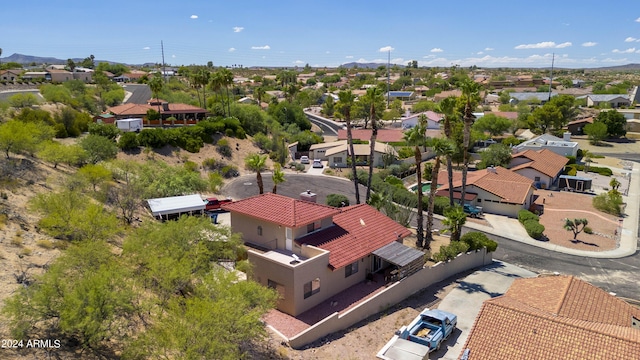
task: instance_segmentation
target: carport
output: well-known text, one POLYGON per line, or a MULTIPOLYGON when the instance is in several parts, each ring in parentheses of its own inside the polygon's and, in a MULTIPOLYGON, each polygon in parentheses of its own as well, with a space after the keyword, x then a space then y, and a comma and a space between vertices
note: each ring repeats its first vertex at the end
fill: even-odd
POLYGON ((591 189, 592 185, 592 179, 583 177, 567 175, 561 175, 559 178, 559 189, 565 189, 580 192, 586 191, 591 189))
POLYGON ((390 281, 396 281, 408 276, 422 269, 424 262, 424 252, 409 247, 395 241, 373 252, 374 257, 374 261, 385 262, 391 264, 390 270, 385 271, 385 280, 390 281))

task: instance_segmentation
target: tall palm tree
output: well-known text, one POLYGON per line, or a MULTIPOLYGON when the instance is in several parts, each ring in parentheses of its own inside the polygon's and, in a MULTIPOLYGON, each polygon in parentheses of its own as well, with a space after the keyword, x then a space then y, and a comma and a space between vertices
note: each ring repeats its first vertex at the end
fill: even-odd
POLYGON ((365 96, 368 98, 370 106, 369 111, 369 115, 371 120, 372 132, 370 140, 369 168, 369 170, 365 202, 369 199, 371 191, 372 176, 373 175, 375 147, 378 129, 377 130, 376 113, 376 103, 380 101, 385 102, 380 91, 377 87, 368 88, 365 96))
POLYGON ((164 80, 161 74, 157 73, 148 81, 148 85, 156 99, 156 101, 158 108, 158 112, 160 115, 160 111, 159 92, 163 90, 164 84, 164 80))
MULTIPOLYGON (((444 115, 443 120, 443 128, 446 138, 451 141, 452 139, 452 126, 451 122, 455 119, 455 110, 457 101, 455 97, 451 96, 442 100, 438 105, 438 111, 444 115)), ((453 184, 453 178, 452 155, 447 155, 446 157, 449 192, 449 205, 453 206, 454 197, 453 184)))
POLYGON ((203 104, 201 107, 207 108, 206 95, 206 85, 209 83, 211 75, 210 71, 206 68, 201 68, 196 74, 195 80, 198 86, 198 88, 202 87, 203 89, 203 104))
POLYGON ((422 183, 422 153, 419 147, 424 146, 426 140, 424 127, 420 122, 417 125, 404 134, 404 140, 410 145, 414 145, 415 147, 414 152, 416 168, 416 174, 418 186, 417 189, 418 200, 417 209, 417 228, 416 235, 417 233, 416 247, 423 247, 424 241, 424 230, 423 232, 424 215, 422 209, 423 200, 422 183))
POLYGON ((435 154, 435 161, 432 172, 432 178, 428 203, 428 209, 425 233, 425 242, 424 246, 426 249, 430 249, 430 244, 433 239, 432 231, 433 229, 433 215, 435 200, 435 196, 438 182, 438 178, 441 162, 441 158, 452 155, 455 149, 454 145, 449 140, 440 138, 435 138, 431 140, 430 145, 435 154))
POLYGON ((479 97, 479 84, 467 78, 460 83, 460 87, 465 98, 465 104, 463 120, 464 120, 463 147, 463 160, 462 179, 461 202, 463 205, 465 200, 467 173, 468 169, 469 157, 468 151, 470 140, 471 127, 474 121, 475 117, 473 114, 473 108, 479 97))
POLYGON ((590 164, 592 160, 593 155, 590 151, 585 149, 585 150, 582 151, 582 161, 587 165, 584 167, 584 171, 587 172, 588 172, 590 168, 590 164))
POLYGON ((220 71, 222 82, 226 90, 227 104, 228 116, 231 116, 230 104, 229 89, 229 85, 233 84, 233 78, 234 78, 233 74, 230 69, 225 68, 221 68, 220 71))
POLYGON ((260 105, 264 96, 266 93, 265 89, 261 86, 255 88, 254 93, 256 100, 258 101, 258 105, 260 105))
POLYGON ((351 160, 352 175, 354 183, 356 200, 356 204, 360 204, 359 183, 358 184, 356 165, 356 159, 354 151, 351 120, 351 109, 355 101, 355 95, 350 91, 341 91, 337 94, 339 99, 336 106, 344 117, 347 129, 347 138, 351 160))
POLYGON ((275 194, 277 193, 277 185, 286 181, 284 173, 280 164, 278 163, 274 163, 274 167, 272 175, 272 180, 274 184, 273 186, 272 193, 275 194))
MULTIPOLYGON (((211 75, 209 85, 214 92, 218 92, 219 99, 222 99, 221 91, 223 84, 223 79, 220 72, 216 71, 211 75)), ((224 101, 222 104, 223 116, 226 117, 226 110, 224 105, 224 101)))
POLYGON ((255 153, 248 155, 245 159, 245 167, 248 169, 256 172, 256 179, 259 190, 259 194, 263 194, 264 192, 263 180, 261 174, 266 168, 266 163, 267 155, 260 155, 255 153))

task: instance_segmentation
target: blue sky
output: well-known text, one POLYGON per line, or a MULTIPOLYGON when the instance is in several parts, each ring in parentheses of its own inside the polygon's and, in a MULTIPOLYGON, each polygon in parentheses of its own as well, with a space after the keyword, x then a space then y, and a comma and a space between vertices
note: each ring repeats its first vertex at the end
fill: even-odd
POLYGON ((553 53, 557 67, 584 68, 640 63, 640 6, 634 5, 635 1, 618 1, 606 2, 593 0, 483 1, 464 0, 450 1, 362 1, 358 0, 292 1, 219 1, 207 0, 157 1, 137 0, 85 1, 67 0, 59 2, 34 0, 30 1, 8 1, 2 5, 2 19, 0 23, 0 46, 3 58, 14 53, 62 58, 83 58, 93 54, 97 59, 136 64, 162 61, 160 42, 164 43, 165 62, 172 65, 205 64, 210 60, 217 66, 237 65, 250 66, 335 66, 350 62, 386 62, 390 50, 391 63, 404 64, 416 59, 420 66, 549 67, 553 53))

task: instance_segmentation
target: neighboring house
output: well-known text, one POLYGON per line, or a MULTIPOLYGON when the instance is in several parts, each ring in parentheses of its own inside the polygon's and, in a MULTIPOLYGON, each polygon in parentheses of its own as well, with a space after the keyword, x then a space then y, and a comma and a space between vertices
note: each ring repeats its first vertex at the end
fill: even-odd
POLYGON ((243 104, 256 104, 257 102, 257 101, 250 97, 244 97, 240 99, 236 102, 243 104))
POLYGON ((601 104, 608 104, 612 108, 627 107, 631 105, 631 101, 628 95, 604 94, 599 94, 597 95, 591 94, 586 96, 587 102, 587 106, 592 107, 598 107, 603 105, 601 104))
POLYGON ((415 98, 415 93, 412 91, 388 91, 390 92, 384 94, 384 98, 386 99, 388 98, 392 100, 397 99, 403 100, 404 101, 411 100, 415 98))
MULTIPOLYGON (((377 133, 376 141, 385 143, 394 142, 404 142, 404 134, 403 130, 399 129, 379 129, 377 133)), ((372 131, 371 129, 352 129, 352 138, 363 141, 370 141, 371 137, 372 131)), ((338 129, 338 140, 347 140, 347 134, 346 129, 338 129)))
POLYGON ((531 139, 513 147, 513 152, 515 153, 527 150, 535 150, 548 149, 562 156, 577 156, 577 152, 579 148, 579 143, 570 141, 570 133, 565 133, 564 140, 549 134, 544 134, 531 139))
POLYGON ((11 69, 7 70, 4 70, 0 71, 0 81, 10 81, 12 82, 18 80, 22 72, 22 70, 16 70, 11 69))
POLYGON ((55 83, 59 83, 69 81, 74 79, 74 75, 73 73, 63 69, 62 70, 58 69, 47 69, 50 75, 51 81, 55 83))
POLYGON ((515 279, 508 291, 503 295, 485 301, 477 317, 464 346, 467 360, 522 359, 553 360, 558 359, 571 360, 594 359, 640 359, 640 310, 620 299, 586 282, 572 276, 548 276, 535 278, 523 278, 515 279))
POLYGON ((567 124, 567 131, 568 131, 573 135, 583 135, 584 133, 584 128, 587 124, 591 124, 594 120, 592 116, 587 118, 579 119, 572 121, 567 124))
POLYGON ((117 119, 136 118, 146 118, 148 109, 149 110, 159 111, 163 120, 172 117, 179 121, 185 121, 190 120, 195 121, 204 120, 206 117, 206 110, 192 105, 176 103, 168 103, 161 100, 159 104, 154 98, 146 104, 124 104, 108 108, 106 112, 115 115, 117 119))
POLYGON ((66 65, 62 64, 51 64, 46 67, 45 70, 49 71, 50 70, 64 70, 66 69, 66 65))
MULTIPOLYGON (((640 109, 616 109, 617 112, 623 114, 627 120, 633 119, 640 120, 640 109)), ((602 110, 605 111, 610 111, 608 110, 602 110)))
POLYGON ((267 193, 223 205, 223 209, 231 212, 231 229, 240 233, 248 249, 248 260, 253 266, 253 276, 257 282, 277 290, 281 297, 276 308, 295 317, 317 305, 334 295, 365 280, 367 276, 392 264, 403 263, 406 267, 408 258, 411 267, 423 262, 424 253, 404 246, 399 242, 410 234, 409 230, 366 204, 337 208, 315 203, 315 193, 301 193, 303 200, 267 193), (387 252, 379 256, 372 254, 392 244, 397 244, 404 248, 402 253, 407 255, 402 262, 387 252))
POLYGON ((328 160, 326 153, 329 150, 335 147, 347 144, 347 140, 340 140, 338 141, 330 142, 326 143, 322 143, 311 145, 309 157, 313 159, 319 159, 324 161, 328 160))
POLYGON ((23 79, 28 80, 40 79, 50 81, 51 77, 49 73, 45 71, 28 71, 30 72, 25 72, 22 77, 23 79))
MULTIPOLYGON (((533 180, 502 167, 492 167, 487 169, 469 172, 467 176, 467 182, 465 192, 465 202, 482 208, 483 212, 508 216, 511 217, 517 217, 518 212, 523 209, 528 209, 533 202, 533 180)), ((449 196, 447 176, 440 173, 438 177, 438 190, 436 194, 439 196, 449 196)), ((453 180, 454 198, 459 201, 461 197, 462 184, 461 173, 455 171, 453 180)))
MULTIPOLYGON (((351 155, 348 144, 344 143, 344 144, 330 148, 325 151, 325 156, 330 167, 337 167, 339 168, 348 167, 348 159, 351 155)), ((374 166, 384 166, 384 155, 392 155, 394 160, 398 157, 398 154, 392 146, 380 142, 376 142, 374 148, 374 155, 373 162, 374 166)), ((356 165, 365 165, 369 164, 370 152, 370 144, 353 144, 356 161, 356 165)))
POLYGON ((640 120, 636 119, 629 119, 631 120, 627 120, 625 129, 626 129, 627 132, 640 132, 640 120))
POLYGON ((511 98, 510 102, 513 104, 516 104, 522 101, 532 101, 530 100, 538 101, 542 104, 546 103, 550 98, 558 95, 559 94, 552 92, 550 95, 549 92, 513 92, 509 94, 511 98))
POLYGON ((433 111, 425 111, 427 112, 417 113, 403 119, 402 120, 402 124, 401 126, 403 130, 410 129, 416 126, 420 120, 420 118, 423 114, 426 118, 427 122, 427 129, 435 130, 436 129, 440 129, 440 122, 443 117, 444 116, 433 111))
POLYGON ((509 170, 533 180, 535 188, 549 188, 555 184, 569 160, 568 158, 557 154, 548 149, 537 150, 539 151, 527 150, 512 155, 511 161, 509 165, 509 170))
POLYGON ((73 79, 76 80, 80 80, 86 83, 92 82, 92 79, 93 71, 80 71, 76 69, 75 69, 73 73, 73 79))

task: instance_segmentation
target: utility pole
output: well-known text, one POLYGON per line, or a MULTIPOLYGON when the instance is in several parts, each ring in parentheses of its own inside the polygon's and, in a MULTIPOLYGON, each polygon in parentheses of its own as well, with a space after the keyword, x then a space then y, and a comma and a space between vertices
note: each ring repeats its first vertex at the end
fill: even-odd
POLYGON ((552 100, 551 99, 551 93, 553 78, 553 73, 554 61, 555 53, 553 53, 552 56, 552 65, 550 73, 550 81, 549 86, 548 101, 552 100))
POLYGON ((387 108, 389 108, 390 104, 390 54, 391 50, 389 50, 388 53, 387 73, 387 108))
POLYGON ((161 43, 162 59, 162 75, 165 82, 167 81, 165 66, 164 50, 163 47, 163 42, 161 39, 161 43))

